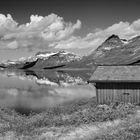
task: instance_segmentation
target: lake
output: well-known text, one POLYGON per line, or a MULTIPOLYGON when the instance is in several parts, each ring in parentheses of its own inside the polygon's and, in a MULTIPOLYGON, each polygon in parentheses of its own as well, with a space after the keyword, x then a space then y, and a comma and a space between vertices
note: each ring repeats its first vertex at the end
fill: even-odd
POLYGON ((28 70, 29 71, 17 70, 2 70, 1 68, 0 73, 0 107, 7 107, 13 109, 14 109, 18 112, 23 114, 27 114, 31 112, 40 112, 46 109, 47 108, 53 107, 57 107, 59 105, 64 105, 83 99, 91 98, 95 98, 96 103, 101 104, 106 104, 110 102, 117 102, 115 101, 123 102, 140 103, 140 93, 126 95, 124 94, 117 94, 111 93, 97 94, 96 91, 95 87, 90 82, 90 85, 87 81, 93 73, 93 71, 91 70, 68 70, 64 71, 60 70, 59 71, 47 70, 34 71, 28 70))
POLYGON ((89 70, 65 71, 54 71, 44 70, 40 71, 36 71, 8 70, 0 70, 0 106, 2 107, 6 107, 14 109, 19 112, 22 113, 27 113, 31 111, 40 112, 44 110, 49 107, 55 107, 59 105, 67 104, 72 102, 75 101, 88 98, 96 97, 96 94, 94 86, 92 84, 88 84, 87 81, 93 72, 89 70))

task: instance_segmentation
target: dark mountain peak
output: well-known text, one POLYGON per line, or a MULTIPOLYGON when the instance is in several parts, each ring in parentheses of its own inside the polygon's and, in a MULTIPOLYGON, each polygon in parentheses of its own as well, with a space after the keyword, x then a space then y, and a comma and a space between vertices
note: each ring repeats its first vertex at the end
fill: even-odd
POLYGON ((113 38, 115 38, 119 39, 119 36, 114 34, 110 35, 112 36, 109 36, 107 40, 109 40, 113 38))
POLYGON ((111 34, 111 36, 107 38, 105 42, 119 42, 117 41, 121 42, 121 41, 118 35, 113 34, 112 36, 111 34))
POLYGON ((97 49, 96 51, 98 51, 103 50, 108 51, 115 48, 121 47, 123 43, 119 37, 116 35, 114 34, 112 35, 105 40, 97 49))
POLYGON ((117 35, 112 35, 107 39, 91 54, 89 58, 94 60, 97 65, 133 65, 135 64, 140 65, 140 36, 136 36, 129 40, 124 39, 120 39, 117 35))
POLYGON ((125 39, 121 39, 122 41, 126 42, 129 41, 125 39))

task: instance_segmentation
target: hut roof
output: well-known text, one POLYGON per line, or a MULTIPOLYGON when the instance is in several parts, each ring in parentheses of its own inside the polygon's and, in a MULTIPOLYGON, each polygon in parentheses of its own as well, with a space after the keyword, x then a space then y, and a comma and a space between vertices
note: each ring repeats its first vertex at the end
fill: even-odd
POLYGON ((98 66, 96 70, 91 77, 89 81, 92 82, 99 81, 97 82, 108 81, 127 81, 125 82, 130 81, 139 81, 140 83, 140 66, 98 66))

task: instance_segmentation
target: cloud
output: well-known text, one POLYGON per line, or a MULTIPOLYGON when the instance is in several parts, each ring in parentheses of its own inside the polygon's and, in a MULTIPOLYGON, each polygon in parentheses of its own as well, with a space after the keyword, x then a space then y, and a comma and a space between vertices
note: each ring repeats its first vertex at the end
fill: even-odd
POLYGON ((60 40, 65 38, 71 35, 76 29, 80 29, 81 25, 81 23, 78 19, 76 23, 77 24, 72 25, 74 24, 70 23, 66 24, 60 20, 57 21, 53 23, 49 26, 45 30, 41 32, 41 37, 42 37, 47 40, 50 41, 60 40))
POLYGON ((9 95, 16 96, 18 95, 18 91, 19 90, 15 89, 10 88, 12 89, 7 89, 7 92, 9 95))
POLYGON ((72 37, 66 40, 62 40, 60 41, 54 42, 48 45, 51 47, 67 49, 75 49, 80 48, 78 49, 92 48, 90 49, 94 50, 103 42, 111 35, 114 34, 118 35, 120 38, 129 39, 135 36, 140 35, 140 19, 139 19, 131 23, 127 22, 124 22, 122 21, 118 23, 116 23, 110 26, 105 29, 101 29, 99 28, 94 30, 94 32, 88 33, 85 37, 81 38, 82 37, 72 37))
POLYGON ((132 25, 131 24, 131 28, 133 28, 136 32, 140 31, 140 19, 139 19, 135 21, 134 21, 132 25))
POLYGON ((72 37, 66 40, 58 41, 59 42, 54 42, 50 44, 49 43, 49 47, 54 47, 58 49, 75 49, 80 48, 78 49, 87 48, 91 47, 92 48, 94 46, 99 46, 102 41, 100 38, 96 38, 91 40, 88 39, 88 37, 83 38, 79 37, 76 37, 72 36, 72 37))
POLYGON ((26 26, 33 26, 31 25, 36 24, 42 20, 44 18, 41 16, 35 15, 31 15, 30 18, 30 23, 27 23, 26 26))
POLYGON ((2 14, 0 14, 0 29, 4 28, 3 29, 11 30, 15 29, 16 26, 17 28, 18 23, 17 22, 13 20, 12 16, 9 14, 6 16, 2 14))
POLYGON ((12 16, 9 14, 6 16, 2 14, 0 14, 0 38, 1 38, 5 35, 12 31, 13 30, 15 30, 18 24, 17 22, 13 20, 12 16))
POLYGON ((81 28, 81 22, 79 19, 75 24, 70 22, 65 22, 63 18, 58 16, 55 14, 51 14, 45 17, 40 16, 36 15, 31 15, 30 20, 30 22, 25 24, 20 25, 15 21, 13 19, 11 15, 9 14, 6 16, 2 14, 0 14, 0 42, 7 42, 7 40, 11 40, 13 41, 9 43, 9 41, 5 47, 11 49, 9 48, 14 49, 22 47, 27 47, 29 43, 29 46, 33 46, 37 47, 39 43, 35 44, 36 42, 36 40, 44 42, 46 42, 46 44, 49 44, 49 42, 63 40, 61 39, 65 39, 72 35, 75 31, 76 30, 81 28), (22 42, 24 43, 26 44, 22 44, 22 42))
POLYGON ((18 42, 16 41, 15 41, 8 43, 7 46, 9 49, 17 49, 18 47, 18 42))
POLYGON ((93 32, 88 33, 85 37, 75 36, 74 35, 75 31, 80 29, 82 24, 80 20, 77 19, 76 23, 66 22, 64 21, 63 17, 61 17, 55 14, 51 14, 47 16, 43 17, 44 16, 32 15, 30 17, 30 21, 31 22, 20 25, 14 20, 10 14, 6 16, 2 14, 0 14, 0 48, 2 49, 6 48, 8 49, 29 48, 27 49, 31 50, 34 48, 45 48, 47 49, 49 47, 55 49, 83 49, 90 48, 93 50, 97 48, 102 42, 110 36, 110 35, 115 34, 119 35, 121 39, 122 38, 129 39, 135 36, 140 35, 140 19, 133 21, 132 23, 126 22, 121 21, 110 26, 105 29, 99 29, 101 28, 93 29, 93 32))

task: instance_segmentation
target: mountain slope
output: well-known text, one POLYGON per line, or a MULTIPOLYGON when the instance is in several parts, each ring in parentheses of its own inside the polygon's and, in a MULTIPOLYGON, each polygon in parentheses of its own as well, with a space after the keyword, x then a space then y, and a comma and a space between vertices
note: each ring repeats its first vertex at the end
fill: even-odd
POLYGON ((69 63, 73 62, 77 60, 78 60, 82 59, 78 56, 72 53, 71 53, 64 51, 60 51, 56 53, 54 53, 50 52, 50 56, 48 53, 44 53, 46 52, 36 54, 36 55, 38 59, 37 63, 31 68, 33 69, 35 68, 36 69, 40 68, 45 69, 49 69, 53 68, 62 67, 69 63))
POLYGON ((94 69, 96 64, 97 65, 139 65, 140 63, 140 36, 135 37, 129 40, 121 39, 116 35, 113 35, 108 38, 94 51, 89 55, 88 56, 80 57, 72 53, 66 52, 67 51, 52 52, 46 51, 48 52, 39 52, 34 56, 24 59, 23 58, 18 61, 10 61, 6 64, 0 65, 4 68, 6 67, 10 68, 25 69, 46 69, 67 68, 73 68, 71 69, 79 68, 94 69))
POLYGON ((140 60, 140 36, 138 36, 132 39, 127 41, 128 40, 123 40, 118 37, 119 36, 113 35, 110 37, 103 43, 94 51, 86 58, 87 60, 91 59, 96 62, 94 63, 97 65, 125 65, 138 64, 140 60))
POLYGON ((52 52, 46 51, 48 52, 39 52, 34 56, 27 58, 21 59, 14 61, 9 61, 6 63, 1 65, 7 67, 7 68, 28 69, 51 69, 59 67, 62 67, 69 63, 71 63, 75 61, 78 61, 82 58, 72 53, 66 52, 67 51, 52 52))

